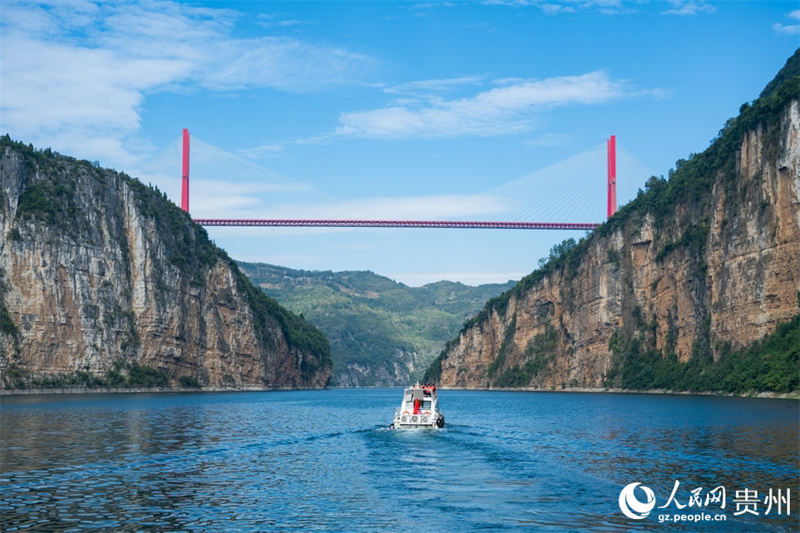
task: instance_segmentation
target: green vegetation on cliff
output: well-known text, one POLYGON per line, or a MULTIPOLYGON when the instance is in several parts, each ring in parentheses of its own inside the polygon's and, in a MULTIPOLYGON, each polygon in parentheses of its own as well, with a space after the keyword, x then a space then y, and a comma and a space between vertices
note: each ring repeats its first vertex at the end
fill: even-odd
POLYGON ((511 297, 518 297, 558 270, 565 269, 568 279, 574 278, 583 253, 587 246, 590 237, 584 237, 577 242, 571 238, 553 246, 548 257, 540 260, 538 269, 521 280, 509 290, 494 298, 487 301, 480 312, 465 322, 462 327, 460 333, 484 321, 494 312, 505 314, 511 297))
MULTIPOLYGON (((246 295, 265 344, 271 343, 268 331, 263 327, 269 317, 277 318, 290 349, 307 350, 319 356, 322 362, 330 359, 330 345, 326 337, 315 327, 300 317, 280 305, 274 300, 256 288, 240 270, 236 262, 230 259, 225 251, 219 248, 209 239, 205 228, 192 222, 188 214, 170 202, 165 194, 134 179, 128 178, 128 183, 135 191, 140 210, 145 216, 152 217, 158 228, 159 235, 168 242, 170 259, 173 264, 186 271, 195 273, 193 284, 200 286, 204 285, 202 273, 221 259, 235 272, 238 289, 246 295)), ((304 378, 309 378, 318 368, 304 360, 302 370, 304 378)))
MULTIPOLYGON (((707 150, 700 154, 691 154, 688 160, 677 160, 675 169, 670 171, 668 180, 652 176, 634 200, 620 208, 613 217, 578 241, 568 239, 552 248, 549 257, 540 261, 539 268, 524 278, 510 290, 488 301, 480 313, 466 322, 462 331, 482 321, 494 311, 504 313, 511 296, 524 293, 558 270, 565 270, 568 279, 573 277, 589 243, 594 235, 605 236, 623 228, 630 219, 643 220, 646 215, 651 214, 657 229, 675 221, 676 206, 683 206, 689 214, 703 212, 710 199, 715 173, 722 170, 731 181, 735 178, 736 153, 744 133, 760 125, 772 134, 770 147, 776 147, 781 115, 789 101, 800 94, 800 49, 798 49, 757 101, 742 105, 739 116, 729 120, 707 150)), ((678 240, 666 242, 656 258, 660 260, 679 247, 698 249, 703 248, 709 228, 706 220, 691 221, 678 240)), ((769 153, 774 158, 777 152, 773 148, 769 153)))
MULTIPOLYGON (((762 151, 767 158, 775 160, 779 151, 780 121, 789 103, 800 95, 800 50, 799 48, 756 101, 741 105, 739 116, 729 120, 706 151, 678 161, 668 180, 650 178, 646 192, 641 191, 636 199, 622 208, 608 223, 598 228, 597 233, 603 235, 622 228, 630 220, 641 220, 646 213, 652 216, 655 228, 667 230, 679 222, 685 227, 679 239, 665 241, 655 259, 661 261, 676 249, 683 248, 696 257, 696 273, 704 291, 707 266, 703 259, 709 231, 708 218, 715 176, 723 175, 728 201, 726 211, 736 211, 731 199, 736 197, 736 157, 744 135, 759 128, 764 132, 762 151), (692 220, 676 221, 676 213, 678 205, 692 220)), ((798 317, 778 327, 774 333, 744 349, 732 351, 729 343, 712 345, 712 336, 709 331, 711 317, 706 315, 687 363, 680 363, 668 338, 667 345, 663 351, 655 349, 655 336, 642 317, 620 329, 608 344, 613 354, 612 367, 606 377, 606 385, 638 390, 657 389, 730 392, 759 391, 787 392, 799 389, 800 381, 798 317)), ((768 205, 770 199, 764 198, 758 206, 768 205)))
POLYGON ((316 272, 296 270, 264 264, 239 262, 240 267, 263 291, 319 328, 331 340, 334 383, 359 386, 405 384, 406 374, 413 380, 419 378, 422 370, 456 332, 465 318, 475 313, 485 300, 512 286, 513 282, 475 287, 443 281, 416 288, 406 286, 370 272, 316 272), (362 370, 353 371, 348 367, 357 367, 362 370))
MULTIPOLYGON (((552 326, 548 324, 544 332, 535 336, 532 343, 527 347, 524 357, 527 361, 522 365, 514 365, 505 369, 501 374, 493 377, 492 386, 501 388, 525 386, 529 384, 531 379, 553 362, 557 354, 556 348, 557 330, 552 326)), ((490 368, 490 376, 493 374, 490 368)))
POLYGON ((94 389, 169 388, 169 376, 163 372, 146 365, 116 361, 113 366, 105 375, 101 377, 86 371, 81 371, 37 377, 32 377, 20 369, 16 363, 12 363, 6 370, 3 377, 3 386, 7 389, 64 389, 77 388, 94 389))
MULTIPOLYGON (((745 182, 739 179, 737 157, 744 138, 749 132, 760 131, 761 153, 767 161, 775 162, 781 150, 781 122, 791 101, 800 97, 800 52, 799 48, 757 100, 742 105, 738 116, 729 120, 704 152, 677 161, 668 178, 650 177, 633 201, 623 206, 607 222, 577 241, 569 239, 553 247, 548 258, 541 260, 538 269, 524 278, 512 289, 488 301, 478 314, 464 323, 461 335, 471 328, 483 326, 494 312, 508 321, 516 318, 506 316, 510 301, 540 286, 546 278, 557 280, 564 306, 570 313, 580 282, 574 278, 600 239, 622 234, 628 243, 646 225, 651 227, 656 264, 666 264, 677 255, 687 259, 699 326, 688 363, 680 363, 675 352, 676 331, 670 325, 664 349, 655 349, 657 321, 636 305, 633 309, 623 308, 623 324, 611 338, 612 366, 605 378, 606 385, 639 390, 654 388, 680 390, 741 392, 747 390, 787 392, 798 388, 798 318, 779 326, 773 334, 738 351, 714 341, 706 296, 709 290, 707 248, 718 236, 711 233, 712 207, 715 186, 722 186, 724 194, 722 232, 730 236, 732 221, 741 218, 745 201, 758 206, 760 218, 772 201, 758 185, 761 175, 745 182)), ((529 353, 522 354, 523 365, 507 366, 504 341, 494 361, 488 368, 488 382, 497 387, 525 386, 546 367, 545 358, 529 353)), ((442 372, 442 362, 459 339, 454 339, 426 371, 425 380, 438 380, 442 372)), ((623 301, 634 302, 632 278, 627 274, 622 277, 623 301)), ((608 263, 620 264, 621 252, 612 248, 608 253, 608 263)), ((657 278, 650 289, 654 292, 658 284, 657 278)))
POLYGON ((719 347, 720 357, 716 361, 707 353, 696 353, 686 362, 679 362, 675 353, 669 353, 665 356, 654 348, 652 336, 636 337, 615 336, 610 344, 616 363, 607 376, 606 384, 632 390, 662 389, 693 392, 716 391, 731 393, 742 393, 754 391, 792 392, 800 389, 800 314, 790 322, 779 325, 774 333, 741 350, 732 351, 729 343, 719 347))
MULTIPOLYGON (((302 318, 287 310, 254 286, 240 271, 236 263, 210 240, 205 229, 192 221, 189 215, 174 204, 159 190, 123 173, 100 168, 98 164, 62 155, 49 149, 41 150, 12 140, 8 134, 0 137, 0 152, 11 151, 21 156, 23 162, 21 188, 11 228, 4 237, 9 243, 29 241, 37 243, 42 228, 47 228, 49 239, 85 246, 96 246, 107 240, 126 258, 130 258, 129 241, 124 222, 124 206, 120 201, 118 189, 107 185, 121 181, 131 193, 138 215, 153 225, 163 252, 169 262, 193 288, 203 288, 212 268, 221 265, 232 270, 238 290, 245 295, 255 318, 254 325, 265 347, 274 347, 276 340, 269 325, 271 318, 277 321, 290 350, 307 350, 315 356, 317 362, 313 364, 303 357, 301 376, 306 379, 313 375, 319 365, 328 365, 330 360, 330 345, 322 333, 302 318)), ((102 317, 103 323, 129 332, 120 349, 130 356, 140 343, 134 326, 136 319, 129 302, 116 302, 114 311, 102 317)), ((4 291, 0 285, 0 330, 7 335, 16 335, 17 328, 2 298, 4 291)), ((158 271, 155 285, 156 291, 167 292, 175 289, 166 282, 166 273, 158 271)), ((76 374, 59 380, 75 385, 88 386, 83 378, 76 374)), ((83 310, 86 314, 97 314, 98 305, 86 305, 83 310)), ((102 386, 109 380, 95 377, 94 386, 102 386)), ((7 208, 7 194, 3 191, 3 209, 7 208)), ((129 260, 126 275, 131 278, 129 260)))
MULTIPOLYGON (((325 363, 331 359, 331 349, 329 341, 319 329, 307 321, 302 315, 298 316, 284 307, 255 287, 245 275, 240 271, 235 263, 231 262, 237 277, 238 289, 246 293, 257 324, 264 324, 268 316, 276 318, 280 324, 284 335, 290 348, 307 350, 318 356, 321 363, 325 363)), ((318 368, 305 357, 301 364, 301 374, 304 379, 308 379, 318 368)))
POLYGON ((5 303, 5 296, 7 289, 5 279, 5 274, 0 268, 0 334, 16 337, 18 329, 5 303))

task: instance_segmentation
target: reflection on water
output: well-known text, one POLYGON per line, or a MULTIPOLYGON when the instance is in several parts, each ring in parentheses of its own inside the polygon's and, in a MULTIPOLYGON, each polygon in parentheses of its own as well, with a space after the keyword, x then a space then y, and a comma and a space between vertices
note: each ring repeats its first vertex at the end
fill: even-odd
POLYGON ((448 424, 442 431, 387 430, 400 390, 335 390, 296 392, 2 397, 0 414, 0 528, 4 531, 154 530, 159 531, 424 531, 428 532, 497 531, 798 531, 800 512, 798 402, 785 400, 642 395, 441 391, 448 424), (617 502, 621 488, 636 481, 654 489, 659 504, 665 503, 676 479, 682 483, 677 498, 685 503, 692 488, 725 486, 728 492, 727 522, 658 524, 656 512, 641 522, 624 517, 617 502), (769 489, 792 489, 792 515, 760 515, 734 516, 733 492, 747 488, 759 491, 761 500, 769 489))

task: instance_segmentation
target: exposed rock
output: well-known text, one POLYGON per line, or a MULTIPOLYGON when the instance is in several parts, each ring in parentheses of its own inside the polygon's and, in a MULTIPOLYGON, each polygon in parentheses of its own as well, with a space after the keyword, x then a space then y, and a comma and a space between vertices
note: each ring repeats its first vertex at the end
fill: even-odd
POLYGON ((773 332, 778 324, 790 321, 799 312, 800 278, 800 107, 796 78, 769 101, 743 106, 741 117, 730 122, 706 152, 680 162, 669 182, 651 178, 647 191, 568 253, 552 257, 547 267, 523 280, 516 288, 488 304, 483 312, 468 323, 429 371, 443 386, 473 388, 514 386, 558 389, 608 386, 611 369, 620 362, 612 356, 621 338, 649 344, 664 358, 672 354, 684 363, 695 356, 719 358, 723 351, 743 347, 773 332))
MULTIPOLYGON (((259 388, 325 387, 331 368, 328 342, 315 328, 279 306, 251 284, 224 252, 210 242, 204 230, 158 192, 118 172, 96 168, 92 164, 11 142, 6 135, 0 143, 2 194, 0 201, 0 263, 4 309, 11 322, 0 335, 0 370, 7 379, 10 371, 23 381, 81 372, 100 377, 121 364, 147 365, 165 373, 174 387, 181 376, 196 378, 202 387, 259 388)), ((13 380, 3 379, 4 387, 13 386, 13 380)))

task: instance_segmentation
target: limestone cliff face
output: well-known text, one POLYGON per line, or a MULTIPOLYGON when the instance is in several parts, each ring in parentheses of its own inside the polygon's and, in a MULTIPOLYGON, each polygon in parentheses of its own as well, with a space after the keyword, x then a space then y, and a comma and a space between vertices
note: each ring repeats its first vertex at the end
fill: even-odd
MULTIPOLYGON (((3 305, 3 325, 0 341, 0 372, 25 380, 82 372, 101 377, 119 363, 145 365, 164 372, 174 386, 181 375, 193 378, 203 387, 258 388, 324 387, 330 376, 329 346, 320 333, 255 289, 226 255, 209 241, 203 229, 156 191, 126 176, 49 152, 39 152, 4 138, 0 147, 2 192, 0 200, 0 295, 3 305)), ((3 379, 5 388, 13 386, 13 380, 3 379)))
POLYGON ((646 191, 602 227, 562 255, 556 253, 544 268, 525 279, 513 290, 492 302, 451 342, 429 374, 438 375, 442 386, 474 388, 493 387, 575 388, 608 386, 615 348, 622 338, 647 341, 663 356, 674 354, 680 362, 704 355, 718 359, 723 350, 745 346, 775 330, 777 324, 791 320, 799 311, 800 277, 800 109, 795 88, 776 110, 762 103, 752 108, 743 107, 743 116, 729 124, 708 151, 680 163, 669 182, 652 178, 646 191))

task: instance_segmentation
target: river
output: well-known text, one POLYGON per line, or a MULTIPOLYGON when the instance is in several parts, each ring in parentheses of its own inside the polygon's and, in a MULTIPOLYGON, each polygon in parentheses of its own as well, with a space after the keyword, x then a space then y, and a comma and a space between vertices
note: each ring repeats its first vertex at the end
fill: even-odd
POLYGON ((800 531, 800 402, 793 400, 677 395, 448 391, 438 393, 448 423, 443 430, 388 430, 401 389, 335 389, 319 391, 153 394, 89 394, 0 397, 0 531, 299 531, 388 532, 672 531, 800 531), (642 518, 628 518, 621 510, 620 492, 631 483, 635 502, 652 509, 642 518))

